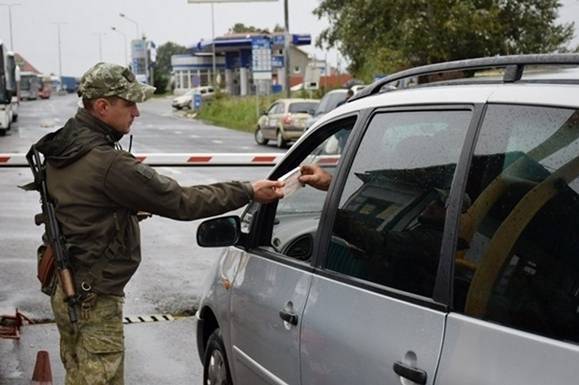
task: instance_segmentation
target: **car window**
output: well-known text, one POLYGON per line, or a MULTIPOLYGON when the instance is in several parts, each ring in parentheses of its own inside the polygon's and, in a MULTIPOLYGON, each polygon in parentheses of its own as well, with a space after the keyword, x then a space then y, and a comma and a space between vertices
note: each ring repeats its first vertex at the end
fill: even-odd
POLYGON ((318 102, 297 102, 293 103, 290 103, 289 108, 289 113, 311 113, 309 112, 315 110, 318 104, 318 102))
POLYGON ((270 114, 272 114, 276 113, 276 109, 278 108, 280 104, 279 103, 275 103, 271 106, 270 107, 267 112, 268 116, 270 114))
POLYGON ((566 341, 579 342, 579 198, 579 157, 579 110, 525 106, 493 105, 488 108, 478 139, 465 192, 473 202, 461 217, 460 242, 468 246, 464 252, 457 253, 455 263, 454 302, 456 310, 470 316, 566 341))
MULTIPOLYGON (((271 247, 277 252, 299 260, 310 260, 313 244, 326 194, 326 192, 309 187, 300 189, 291 195, 280 200, 277 206, 272 234, 271 247)), ((319 140, 319 143, 314 150, 305 155, 297 167, 304 164, 318 164, 328 172, 334 174, 339 163, 342 151, 347 141, 356 119, 351 118, 341 122, 333 124, 332 128, 324 138, 319 140)))
POLYGON ((347 91, 344 90, 344 92, 332 92, 325 95, 321 100, 316 110, 315 115, 325 114, 338 106, 342 102, 346 99, 347 95, 347 91))
POLYGON ((445 220, 445 204, 472 112, 468 110, 447 111, 419 111, 382 113, 374 116, 360 145, 344 186, 333 227, 325 268, 336 272, 427 297, 432 296, 445 220))

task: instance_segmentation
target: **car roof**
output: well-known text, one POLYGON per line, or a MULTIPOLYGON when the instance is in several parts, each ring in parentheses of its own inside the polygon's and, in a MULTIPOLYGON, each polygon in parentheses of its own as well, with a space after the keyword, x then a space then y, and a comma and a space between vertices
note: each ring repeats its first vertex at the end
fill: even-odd
POLYGON ((314 103, 318 103, 319 101, 318 99, 314 99, 296 98, 286 98, 282 99, 278 99, 271 104, 279 102, 290 103, 303 102, 314 103))
POLYGON ((579 85, 573 84, 525 83, 507 83, 505 84, 477 85, 450 85, 419 87, 389 91, 383 93, 365 97, 342 105, 324 115, 314 126, 318 126, 338 116, 369 108, 421 105, 462 104, 498 103, 509 103, 579 108, 579 85))

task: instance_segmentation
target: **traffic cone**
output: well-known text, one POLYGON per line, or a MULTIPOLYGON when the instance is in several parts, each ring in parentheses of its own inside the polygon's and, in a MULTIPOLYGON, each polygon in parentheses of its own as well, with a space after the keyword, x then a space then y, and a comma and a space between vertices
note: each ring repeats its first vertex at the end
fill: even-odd
POLYGON ((49 354, 47 351, 38 351, 31 384, 34 385, 52 385, 52 375, 50 363, 49 354))

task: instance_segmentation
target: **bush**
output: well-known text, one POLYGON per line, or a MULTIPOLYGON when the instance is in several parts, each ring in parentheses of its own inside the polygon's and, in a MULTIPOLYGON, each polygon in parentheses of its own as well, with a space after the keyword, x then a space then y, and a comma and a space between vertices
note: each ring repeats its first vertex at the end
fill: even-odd
POLYGON ((253 96, 246 96, 242 97, 219 94, 213 100, 205 101, 198 114, 197 118, 211 123, 217 125, 242 131, 253 133, 256 127, 258 118, 265 109, 275 100, 280 96, 257 97, 253 96))

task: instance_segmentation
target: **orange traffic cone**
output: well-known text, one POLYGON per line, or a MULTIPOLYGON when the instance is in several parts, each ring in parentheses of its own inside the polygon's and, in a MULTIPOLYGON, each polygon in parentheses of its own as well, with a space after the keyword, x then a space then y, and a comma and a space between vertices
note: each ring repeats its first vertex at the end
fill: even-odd
POLYGON ((36 361, 32 378, 32 385, 52 385, 52 375, 50 363, 49 354, 47 351, 38 351, 36 358, 36 361))

